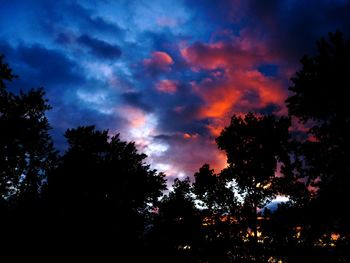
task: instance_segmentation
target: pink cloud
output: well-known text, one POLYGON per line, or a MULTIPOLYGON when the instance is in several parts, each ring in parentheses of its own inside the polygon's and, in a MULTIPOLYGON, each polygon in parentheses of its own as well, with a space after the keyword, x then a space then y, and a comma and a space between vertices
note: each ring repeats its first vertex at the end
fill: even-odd
POLYGON ((146 122, 146 116, 144 112, 140 109, 135 107, 127 106, 123 106, 118 109, 119 112, 122 113, 122 116, 127 116, 126 120, 127 118, 129 125, 128 129, 129 128, 138 128, 143 126, 146 122))
POLYGON ((171 56, 165 52, 159 51, 157 51, 152 53, 151 58, 144 59, 143 62, 144 67, 148 70, 153 71, 169 71, 170 69, 170 67, 174 62, 171 56))
POLYGON ((160 92, 172 94, 176 92, 177 90, 177 81, 170 80, 164 79, 166 80, 160 80, 156 85, 156 89, 160 92))
POLYGON ((193 177, 194 173, 205 163, 209 163, 217 173, 227 166, 225 154, 217 148, 216 143, 210 138, 196 134, 185 133, 173 135, 166 141, 169 145, 168 151, 164 153, 164 156, 159 156, 159 162, 164 161, 164 157, 166 157, 166 161, 169 166, 166 172, 169 177, 176 177, 182 175, 193 177))

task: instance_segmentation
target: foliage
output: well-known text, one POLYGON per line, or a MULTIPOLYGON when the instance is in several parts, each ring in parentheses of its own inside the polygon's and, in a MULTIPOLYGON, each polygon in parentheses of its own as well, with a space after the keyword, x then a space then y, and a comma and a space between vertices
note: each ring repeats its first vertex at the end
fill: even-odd
POLYGON ((311 128, 307 131, 313 139, 301 143, 300 152, 304 165, 299 167, 299 172, 307 175, 309 179, 314 181, 314 185, 317 189, 317 196, 309 206, 310 215, 308 220, 305 224, 313 225, 310 235, 311 243, 320 238, 325 233, 340 233, 345 242, 349 242, 350 232, 349 226, 350 218, 344 208, 347 207, 348 191, 350 184, 349 176, 350 170, 350 147, 349 143, 350 125, 350 109, 347 100, 348 89, 350 85, 349 79, 350 69, 350 41, 344 41, 341 32, 329 33, 329 39, 321 39, 318 43, 318 54, 313 57, 305 57, 301 60, 302 68, 292 79, 293 84, 290 88, 292 95, 286 102, 290 115, 299 119, 303 123, 307 123, 311 128))
POLYGON ((4 245, 0 245, 5 255, 17 255, 12 250, 37 259, 43 249, 54 256, 59 251, 63 261, 78 255, 80 261, 97 256, 99 261, 115 260, 135 262, 140 255, 147 262, 349 262, 350 219, 346 210, 350 185, 349 150, 350 119, 347 89, 350 84, 350 43, 343 40, 341 33, 337 32, 318 42, 318 55, 301 59, 302 67, 292 79, 291 95, 286 101, 289 117, 255 114, 233 115, 229 124, 216 140, 218 147, 227 154, 227 168, 216 172, 206 163, 194 174, 193 181, 175 179, 171 191, 166 191, 165 175, 152 169, 146 162, 146 155, 139 153, 134 143, 122 141, 119 134, 113 135, 107 130, 99 130, 94 126, 79 127, 67 130, 65 134, 68 144, 67 150, 60 154, 55 150, 49 132, 50 126, 45 113, 51 108, 42 89, 12 92, 6 86, 17 78, 0 55, 0 228, 4 245), (303 139, 295 137, 291 125, 291 118, 296 119, 309 130, 303 139), (289 196, 290 201, 273 207, 271 202, 279 195, 289 196), (17 243, 26 244, 18 249, 17 243))
POLYGON ((56 151, 54 150, 52 140, 49 134, 50 126, 44 113, 51 108, 45 98, 43 89, 32 89, 28 92, 21 91, 17 94, 8 91, 4 81, 12 81, 15 77, 7 64, 2 61, 4 57, 0 57, 1 80, 0 95, 0 190, 1 194, 0 199, 2 201, 22 198, 24 200, 30 198, 35 198, 39 195, 40 189, 47 177, 48 172, 53 168, 56 157, 56 151))

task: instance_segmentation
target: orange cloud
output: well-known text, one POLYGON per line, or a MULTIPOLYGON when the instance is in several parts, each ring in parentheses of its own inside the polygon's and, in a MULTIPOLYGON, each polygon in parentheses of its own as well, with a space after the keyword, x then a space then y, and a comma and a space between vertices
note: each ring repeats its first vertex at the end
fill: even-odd
POLYGON ((175 81, 169 80, 165 79, 167 80, 160 80, 156 85, 156 89, 161 92, 172 94, 176 92, 177 90, 177 84, 179 84, 175 81))
POLYGON ((278 81, 265 76, 257 70, 239 70, 235 71, 227 71, 225 81, 206 81, 199 83, 194 90, 204 99, 204 104, 200 109, 198 114, 199 118, 219 118, 224 117, 228 114, 230 115, 234 112, 246 111, 263 108, 271 104, 282 105, 287 95, 286 92, 278 81))
POLYGON ((144 59, 143 62, 144 66, 149 69, 165 71, 167 71, 171 68, 168 67, 174 63, 174 62, 171 56, 169 55, 165 52, 159 51, 157 51, 152 53, 151 58, 144 59))
POLYGON ((222 117, 230 111, 233 105, 237 103, 237 102, 240 97, 240 92, 236 90, 223 86, 213 89, 209 89, 203 90, 199 95, 204 99, 205 103, 199 111, 199 118, 217 118, 222 117))
POLYGON ((282 84, 278 79, 272 77, 266 76, 256 68, 263 64, 272 64, 276 62, 277 58, 273 53, 269 53, 263 43, 252 41, 248 38, 232 39, 232 43, 219 42, 210 44, 196 43, 188 47, 181 50, 181 54, 195 71, 206 70, 212 70, 209 76, 201 81, 192 83, 193 90, 202 98, 204 103, 197 112, 198 119, 209 119, 209 123, 207 127, 212 135, 216 136, 220 134, 221 129, 227 125, 231 116, 238 113, 262 109, 271 105, 278 105, 279 113, 285 113, 284 101, 287 97, 287 93, 282 84))

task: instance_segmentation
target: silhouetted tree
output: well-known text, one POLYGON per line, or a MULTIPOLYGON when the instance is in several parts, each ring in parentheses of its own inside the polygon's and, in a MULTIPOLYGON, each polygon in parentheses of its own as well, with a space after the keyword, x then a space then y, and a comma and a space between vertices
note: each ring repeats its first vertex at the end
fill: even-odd
POLYGON ((11 81, 15 78, 7 64, 3 62, 3 56, 0 56, 1 79, 0 84, 0 167, 1 178, 0 185, 2 199, 20 195, 28 194, 33 196, 37 195, 48 170, 51 168, 55 157, 52 140, 48 132, 50 128, 45 112, 51 108, 48 102, 44 97, 45 93, 42 89, 32 90, 26 93, 21 91, 17 94, 7 91, 4 80, 11 81))
POLYGON ((151 231, 149 234, 149 238, 153 254, 152 261, 161 262, 200 262, 201 251, 202 247, 202 232, 201 228, 202 224, 198 208, 196 207, 192 191, 192 187, 188 178, 184 180, 175 179, 173 186, 173 190, 168 195, 164 197, 159 207, 158 213, 151 231))
POLYGON ((12 80, 18 77, 12 73, 12 69, 9 66, 4 60, 4 55, 0 54, 0 87, 1 91, 5 91, 6 89, 5 81, 10 81, 8 82, 14 81, 12 80))
POLYGON ((226 152, 229 166, 223 171, 223 175, 235 181, 244 199, 244 203, 243 212, 246 218, 248 226, 252 231, 254 243, 253 249, 256 253, 255 257, 261 257, 258 252, 259 248, 258 243, 258 209, 264 206, 275 197, 278 192, 275 188, 275 182, 278 163, 284 161, 286 149, 286 145, 288 145, 289 135, 288 129, 290 125, 290 120, 284 117, 278 118, 271 116, 257 116, 251 113, 249 113, 243 117, 237 116, 232 117, 230 125, 225 128, 217 139, 218 147, 226 152))
POLYGON ((11 68, 4 62, 4 57, 0 55, 0 200, 1 220, 7 221, 1 224, 3 240, 7 239, 7 243, 10 244, 12 240, 20 239, 25 244, 30 236, 35 244, 34 238, 41 233, 45 219, 41 216, 43 212, 43 204, 41 198, 41 189, 47 179, 48 172, 55 168, 56 152, 53 148, 52 140, 49 134, 50 126, 44 113, 51 108, 44 96, 45 94, 43 89, 32 90, 25 92, 13 93, 7 89, 6 82, 13 81, 16 77, 12 72, 11 68))
MULTIPOLYGON (((6 88, 5 81, 12 81, 17 77, 12 74, 12 70, 7 63, 4 62, 4 56, 0 54, 0 115, 1 133, 4 133, 5 125, 3 120, 5 112, 8 110, 8 106, 10 103, 10 95, 6 88)), ((10 190, 12 182, 14 179, 12 175, 7 173, 3 168, 1 169, 0 184, 0 204, 4 205, 4 202, 8 195, 12 195, 10 190)), ((3 138, 2 143, 0 150, 1 150, 1 167, 6 167, 5 166, 6 157, 4 151, 6 147, 5 145, 5 141, 3 138)), ((15 185, 19 179, 18 175, 15 185)))
POLYGON ((228 186, 226 180, 213 172, 215 171, 207 164, 204 164, 194 175, 195 181, 193 185, 194 192, 198 200, 202 201, 204 206, 209 210, 215 214, 219 215, 232 214, 236 211, 236 199, 232 187, 228 186))
POLYGON ((203 227, 203 231, 205 235, 205 242, 203 245, 203 251, 206 256, 206 262, 232 262, 237 254, 239 254, 241 238, 240 236, 238 224, 239 212, 239 206, 235 196, 233 186, 227 183, 226 179, 218 174, 215 174, 208 164, 205 164, 194 174, 195 180, 193 184, 193 189, 197 200, 201 201, 201 208, 200 213, 202 217, 203 227))
MULTIPOLYGON (((164 175, 153 170, 144 163, 146 155, 138 153, 134 143, 128 143, 120 140, 119 134, 110 137, 107 131, 96 130, 94 126, 90 126, 67 130, 65 135, 68 141, 69 147, 63 156, 58 168, 48 181, 48 193, 53 214, 58 232, 54 233, 68 245, 67 249, 77 253, 74 243, 80 243, 86 256, 96 250, 106 256, 115 253, 115 257, 123 257, 119 254, 129 249, 140 252, 142 237, 144 232, 147 217, 165 188, 164 175)), ((129 257, 136 255, 132 253, 129 257)))
MULTIPOLYGON (((350 147, 349 143, 350 125, 350 107, 348 101, 350 82, 349 78, 350 70, 350 41, 344 41, 341 32, 329 33, 329 40, 321 39, 318 43, 318 54, 313 57, 305 57, 301 60, 302 68, 292 79, 293 85, 289 88, 292 94, 286 101, 290 115, 296 117, 303 123, 311 127, 308 132, 313 139, 303 142, 301 147, 304 164, 298 169, 308 176, 309 180, 314 180, 314 184, 318 189, 318 197, 309 208, 311 221, 309 223, 313 226, 315 234, 314 240, 318 240, 324 234, 330 236, 332 232, 341 233, 341 240, 349 242, 349 225, 350 219, 346 210, 348 206, 350 179, 350 147)), ((336 260, 344 260, 340 257, 336 260)))

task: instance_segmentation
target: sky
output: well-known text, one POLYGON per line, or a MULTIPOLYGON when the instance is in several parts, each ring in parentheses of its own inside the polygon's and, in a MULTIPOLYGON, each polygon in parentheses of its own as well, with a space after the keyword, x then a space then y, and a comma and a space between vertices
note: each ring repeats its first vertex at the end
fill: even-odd
POLYGON ((52 109, 47 114, 52 127, 52 133, 56 146, 64 152, 66 145, 63 135, 66 129, 84 125, 95 125, 100 129, 108 129, 111 135, 119 133, 122 139, 135 142, 139 150, 147 154, 153 168, 165 172, 169 180, 193 175, 203 163, 208 163, 218 171, 226 165, 226 156, 217 149, 215 139, 229 122, 231 115, 251 112, 282 115, 287 113, 284 102, 288 95, 289 80, 298 69, 301 56, 314 54, 316 41, 329 33, 340 29, 347 37, 350 29, 350 1, 344 0, 200 0, 84 0, 78 1, 22 0, 0 1, 0 51, 20 78, 10 85, 14 90, 44 87, 52 109))

